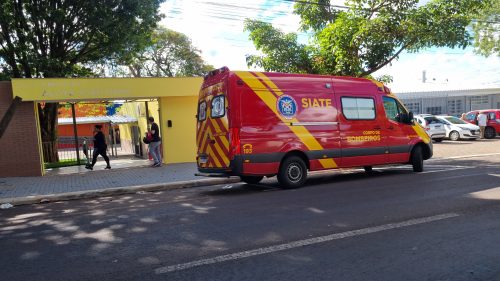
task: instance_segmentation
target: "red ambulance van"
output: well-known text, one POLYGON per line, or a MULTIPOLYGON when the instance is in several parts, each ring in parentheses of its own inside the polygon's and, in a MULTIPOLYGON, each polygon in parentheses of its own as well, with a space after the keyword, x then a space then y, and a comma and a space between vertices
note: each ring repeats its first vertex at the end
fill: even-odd
POLYGON ((281 187, 290 188, 301 186, 306 180, 308 171, 353 167, 364 167, 366 171, 371 171, 372 166, 399 163, 410 163, 416 173, 423 171, 423 161, 432 157, 432 142, 422 127, 413 123, 413 116, 383 83, 360 78, 294 74, 239 71, 231 71, 226 67, 209 72, 205 78, 199 94, 197 120, 197 163, 200 176, 240 176, 245 183, 258 183, 265 177, 277 176, 281 187))

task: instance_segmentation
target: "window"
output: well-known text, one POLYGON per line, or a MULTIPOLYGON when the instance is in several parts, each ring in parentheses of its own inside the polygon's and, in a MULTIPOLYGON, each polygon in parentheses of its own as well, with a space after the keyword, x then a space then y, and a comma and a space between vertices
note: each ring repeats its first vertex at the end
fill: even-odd
POLYGON ((486 109, 490 108, 489 96, 472 96, 470 99, 471 105, 471 109, 474 110, 486 109))
POLYGON ((496 119, 496 115, 495 112, 491 112, 487 113, 487 115, 489 120, 494 120, 496 119))
POLYGON ((397 122, 401 122, 399 118, 400 114, 401 113, 408 114, 407 110, 399 103, 396 99, 388 97, 383 97, 384 107, 386 114, 387 118, 397 122))
POLYGON ((354 98, 342 97, 341 100, 343 113, 346 119, 351 120, 371 120, 375 119, 376 114, 375 113, 375 104, 373 98, 354 98))
POLYGON ((464 109, 462 105, 462 100, 448 100, 447 104, 448 108, 448 114, 458 116, 464 111, 464 109))
POLYGON ((407 109, 415 114, 419 114, 420 112, 420 103, 416 102, 412 102, 414 103, 405 103, 405 105, 407 109))
POLYGON ((198 121, 202 121, 206 119, 206 107, 207 109, 206 102, 204 101, 199 104, 198 113, 198 121))
POLYGON ((476 116, 476 114, 474 113, 470 113, 466 115, 466 120, 473 121, 475 120, 476 116))
POLYGON ((442 124, 443 122, 437 118, 433 116, 428 116, 430 117, 424 117, 424 118, 428 125, 429 124, 442 124))
POLYGON ((434 115, 437 115, 442 114, 442 107, 438 106, 440 107, 427 107, 426 109, 426 113, 434 115))
POLYGON ((213 98, 212 102, 211 117, 216 118, 221 117, 225 115, 225 97, 224 95, 220 95, 213 98))

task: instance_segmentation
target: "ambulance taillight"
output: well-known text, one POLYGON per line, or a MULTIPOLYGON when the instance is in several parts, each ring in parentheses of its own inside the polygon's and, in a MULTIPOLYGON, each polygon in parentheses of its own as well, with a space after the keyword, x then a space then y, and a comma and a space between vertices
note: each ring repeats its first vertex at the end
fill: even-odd
POLYGON ((235 155, 237 155, 241 154, 241 150, 240 143, 241 145, 240 136, 240 129, 238 128, 231 128, 229 132, 230 146, 230 158, 233 159, 235 155))

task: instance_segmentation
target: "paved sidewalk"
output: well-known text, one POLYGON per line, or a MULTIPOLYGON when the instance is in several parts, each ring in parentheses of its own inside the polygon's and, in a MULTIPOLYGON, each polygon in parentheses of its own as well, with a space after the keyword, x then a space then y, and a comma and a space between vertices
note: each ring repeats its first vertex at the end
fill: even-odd
POLYGON ((104 166, 96 166, 93 171, 71 174, 56 175, 40 177, 18 177, 0 178, 0 204, 9 203, 13 205, 30 204, 48 201, 54 201, 85 198, 116 194, 134 193, 140 191, 148 191, 227 183, 239 181, 239 178, 210 178, 198 177, 194 175, 197 171, 195 163, 168 164, 157 168, 146 166, 130 168, 103 170, 104 166))

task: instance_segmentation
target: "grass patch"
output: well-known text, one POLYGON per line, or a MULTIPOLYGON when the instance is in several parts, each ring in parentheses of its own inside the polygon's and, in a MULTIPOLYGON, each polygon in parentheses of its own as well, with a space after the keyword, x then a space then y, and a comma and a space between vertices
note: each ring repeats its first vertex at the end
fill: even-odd
POLYGON ((46 163, 44 163, 45 169, 57 168, 64 167, 81 165, 85 165, 86 164, 86 160, 84 159, 80 159, 80 161, 78 164, 77 159, 66 159, 58 162, 46 163))

